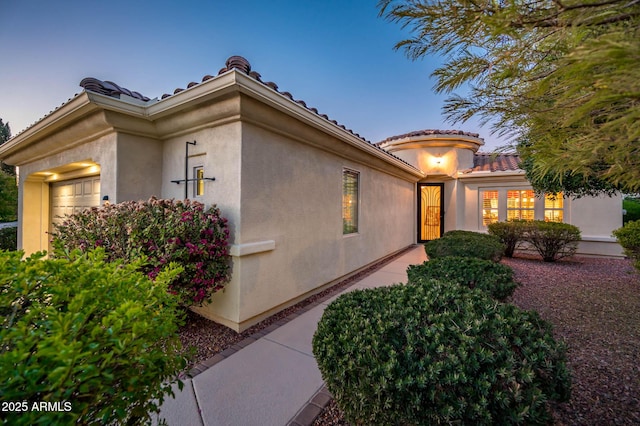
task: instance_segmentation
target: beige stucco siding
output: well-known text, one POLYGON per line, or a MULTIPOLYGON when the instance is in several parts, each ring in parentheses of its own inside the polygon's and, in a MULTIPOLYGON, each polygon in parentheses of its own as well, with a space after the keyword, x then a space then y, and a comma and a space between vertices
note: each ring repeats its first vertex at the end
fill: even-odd
POLYGON ((115 193, 117 175, 111 165, 116 163, 116 133, 107 134, 47 157, 20 165, 20 184, 19 221, 21 225, 18 234, 18 247, 22 248, 26 254, 49 249, 50 213, 50 206, 49 187, 50 183, 99 173, 101 177, 101 194, 115 193), (99 167, 78 168, 62 173, 51 174, 50 170, 56 170, 62 166, 82 162, 89 162, 94 163, 99 167))
POLYGON ((373 169, 363 164, 249 124, 243 124, 243 166, 241 206, 242 230, 240 244, 274 240, 275 250, 237 258, 242 274, 242 289, 240 310, 241 322, 250 320, 275 306, 280 306, 323 285, 411 244, 413 240, 413 214, 414 183, 373 169), (360 172, 360 197, 359 230, 357 234, 344 236, 342 218, 342 174, 344 167, 360 172))
POLYGON ((196 141, 196 146, 189 145, 189 179, 193 178, 193 167, 202 166, 206 178, 216 178, 212 181, 204 181, 204 195, 200 197, 194 197, 193 182, 188 183, 188 192, 189 198, 203 203, 208 207, 215 204, 221 209, 223 216, 229 219, 231 228, 231 242, 235 244, 240 230, 240 208, 241 126, 238 121, 213 127, 202 129, 191 134, 168 139, 164 142, 162 179, 162 197, 167 198, 184 199, 184 183, 175 184, 172 180, 183 180, 185 176, 185 141, 196 141))
MULTIPOLYGON (((239 121, 235 121, 200 129, 190 134, 173 137, 164 141, 162 180, 162 198, 184 199, 184 182, 177 184, 170 181, 185 179, 185 141, 196 142, 196 146, 189 145, 189 158, 188 177, 193 179, 193 167, 203 167, 205 177, 215 178, 215 181, 204 181, 204 195, 194 198, 193 182, 188 184, 188 194, 191 199, 204 203, 207 208, 214 204, 220 209, 223 216, 228 219, 231 246, 238 245, 241 231, 240 205, 241 193, 241 172, 241 126, 239 121)), ((232 273, 231 280, 222 292, 215 293, 211 305, 194 309, 207 317, 232 327, 239 322, 239 300, 244 274, 236 257, 232 257, 231 262, 232 273)))
POLYGON ((163 163, 162 142, 158 140, 129 134, 119 134, 117 138, 117 164, 116 168, 117 178, 116 192, 112 195, 103 190, 103 194, 108 195, 111 202, 146 199, 154 195, 158 197, 161 196, 163 163))
MULTIPOLYGON (((564 198, 563 222, 577 226, 581 231, 583 240, 579 243, 578 254, 587 255, 621 256, 623 251, 611 234, 614 229, 622 226, 622 202, 621 195, 610 197, 606 196, 592 197, 585 197, 578 199, 564 198)), ((464 201, 460 203, 457 209, 458 214, 463 213, 464 223, 458 224, 457 229, 487 232, 482 223, 481 212, 481 201, 482 191, 489 190, 498 190, 499 220, 506 221, 507 190, 528 190, 532 187, 523 175, 509 175, 501 176, 494 172, 494 176, 472 177, 458 180, 459 192, 464 194, 464 201)), ((544 217, 544 198, 538 197, 535 203, 535 218, 541 221, 544 217)))

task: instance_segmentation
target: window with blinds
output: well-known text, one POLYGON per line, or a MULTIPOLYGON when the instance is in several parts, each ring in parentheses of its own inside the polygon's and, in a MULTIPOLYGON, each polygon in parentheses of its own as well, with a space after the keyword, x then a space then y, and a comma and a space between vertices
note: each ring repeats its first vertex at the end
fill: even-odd
POLYGON ((482 222, 484 227, 499 220, 498 199, 498 191, 492 191, 482 191, 482 222))
POLYGON ((343 228, 343 235, 358 233, 359 194, 359 172, 347 169, 343 169, 343 189, 342 206, 343 228))
POLYGON ((535 198, 535 194, 533 190, 507 190, 507 220, 521 219, 524 220, 534 220, 535 210, 534 211, 535 198))
POLYGON ((544 220, 550 222, 562 222, 564 218, 563 217, 564 206, 562 193, 559 193, 554 196, 554 195, 547 194, 545 197, 544 208, 544 220))

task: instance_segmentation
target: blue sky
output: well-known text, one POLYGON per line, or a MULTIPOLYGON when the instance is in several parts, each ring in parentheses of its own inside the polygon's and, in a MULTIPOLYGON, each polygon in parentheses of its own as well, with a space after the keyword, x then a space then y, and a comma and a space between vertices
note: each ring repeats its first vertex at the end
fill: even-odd
POLYGON ((410 36, 406 30, 379 17, 375 0, 334 0, 208 1, 122 0, 102 1, 0 0, 0 118, 9 123, 14 135, 32 124, 82 90, 78 84, 84 76, 108 80, 152 98, 199 80, 206 74, 215 75, 230 55, 243 55, 265 81, 275 81, 281 91, 286 91, 373 142, 395 135, 422 129, 456 129, 480 133, 486 143, 484 152, 504 144, 475 121, 455 125, 444 121, 441 110, 445 96, 433 93, 434 81, 430 76, 441 60, 436 57, 411 62, 402 51, 393 50, 394 43, 410 36))

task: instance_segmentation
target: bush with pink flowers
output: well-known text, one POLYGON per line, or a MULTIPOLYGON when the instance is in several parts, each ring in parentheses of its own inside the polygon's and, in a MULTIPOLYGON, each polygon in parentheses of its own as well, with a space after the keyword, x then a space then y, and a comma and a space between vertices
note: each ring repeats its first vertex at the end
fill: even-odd
POLYGON ((188 200, 181 201, 152 198, 147 201, 135 202, 131 201, 89 209, 65 218, 62 223, 55 225, 52 242, 55 257, 65 257, 73 248, 85 251, 98 247, 104 247, 108 261, 120 259, 129 262, 142 255, 148 259, 142 270, 153 280, 167 263, 176 262, 185 270, 169 284, 169 291, 177 295, 182 305, 189 306, 210 301, 211 296, 229 281, 230 273, 229 250, 228 246, 229 232, 226 219, 222 217, 218 208, 214 206, 205 210, 203 203, 188 200))

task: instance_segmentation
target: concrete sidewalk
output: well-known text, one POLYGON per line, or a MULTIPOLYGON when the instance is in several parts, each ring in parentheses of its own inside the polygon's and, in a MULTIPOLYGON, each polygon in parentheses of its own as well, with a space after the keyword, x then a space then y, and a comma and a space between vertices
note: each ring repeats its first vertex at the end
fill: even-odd
MULTIPOLYGON (((199 425, 216 426, 277 426, 310 424, 309 418, 320 410, 317 405, 308 404, 314 397, 319 400, 327 400, 326 394, 317 395, 324 385, 312 352, 312 338, 325 307, 339 295, 334 295, 293 315, 294 319, 287 318, 280 326, 272 326, 244 341, 236 347, 216 356, 199 368, 204 371, 185 381, 182 392, 175 386, 176 399, 167 399, 162 406, 160 416, 171 426, 199 425)), ((407 282, 406 270, 408 265, 422 263, 427 259, 422 245, 415 247, 347 288, 343 292, 407 282)))

